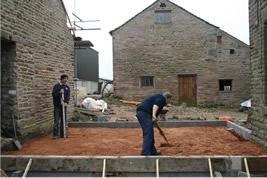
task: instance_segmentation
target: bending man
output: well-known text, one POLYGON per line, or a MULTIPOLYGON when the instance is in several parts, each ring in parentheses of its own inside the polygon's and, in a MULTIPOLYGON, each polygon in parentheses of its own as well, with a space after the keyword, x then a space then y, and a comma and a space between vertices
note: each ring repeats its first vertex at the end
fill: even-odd
POLYGON ((165 106, 170 103, 171 99, 171 93, 167 92, 163 94, 155 94, 146 98, 142 103, 138 106, 136 115, 141 126, 143 131, 143 145, 141 155, 146 156, 153 155, 157 155, 161 154, 159 150, 156 150, 155 146, 153 125, 154 122, 157 122, 157 117, 161 112, 164 106, 165 106))

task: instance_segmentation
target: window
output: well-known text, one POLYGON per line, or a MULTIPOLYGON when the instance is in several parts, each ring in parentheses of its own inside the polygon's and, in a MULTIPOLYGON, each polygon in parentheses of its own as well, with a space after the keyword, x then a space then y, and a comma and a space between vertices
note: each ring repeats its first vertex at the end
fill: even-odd
POLYGON ((222 36, 217 36, 217 43, 222 43, 222 36))
POLYGON ((166 4, 165 3, 161 3, 160 6, 161 7, 166 7, 166 4))
POLYGON ((219 90, 222 91, 231 91, 232 89, 232 80, 219 80, 219 90))
POLYGON ((141 87, 143 87, 154 86, 153 81, 153 77, 151 76, 145 76, 141 77, 141 87))
POLYGON ((230 54, 234 54, 235 52, 235 50, 234 49, 230 49, 230 54))
POLYGON ((171 12, 169 11, 159 11, 161 12, 156 12, 156 22, 171 22, 171 12))

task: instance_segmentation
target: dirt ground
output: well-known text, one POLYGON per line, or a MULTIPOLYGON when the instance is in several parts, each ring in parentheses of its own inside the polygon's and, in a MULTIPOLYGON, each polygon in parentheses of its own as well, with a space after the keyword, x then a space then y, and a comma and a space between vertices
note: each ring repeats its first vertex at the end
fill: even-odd
MULTIPOLYGON (((69 138, 63 139, 52 140, 52 135, 50 134, 43 137, 37 138, 23 144, 23 148, 19 151, 3 153, 1 154, 32 155, 85 155, 98 156, 102 155, 117 156, 132 156, 140 155, 142 148, 142 132, 141 128, 102 128, 68 128, 68 134, 69 138)), ((176 128, 163 128, 167 138, 171 144, 171 147, 160 147, 162 143, 166 143, 163 138, 159 135, 157 130, 155 130, 155 146, 162 151, 163 155, 250 155, 267 155, 267 150, 255 143, 248 141, 242 142, 228 132, 226 127, 178 127, 176 128)), ((239 112, 237 108, 208 108, 188 107, 184 104, 180 106, 174 106, 166 108, 168 111, 165 115, 160 115, 159 120, 165 121, 176 120, 180 121, 185 120, 217 120, 221 117, 233 117, 233 122, 250 129, 250 124, 247 120, 248 116, 248 112, 239 112)), ((104 112, 99 111, 95 112, 89 112, 89 114, 80 113, 78 119, 76 117, 75 122, 86 122, 92 120, 92 115, 107 116, 109 122, 115 122, 119 120, 137 121, 136 114, 137 105, 127 104, 123 104, 117 99, 113 100, 106 100, 109 109, 104 112)))
MULTIPOLYGON (((52 140, 52 134, 37 138, 25 143, 20 151, 15 151, 2 153, 8 155, 59 155, 94 156, 136 156, 140 155, 142 148, 142 132, 141 128, 108 128, 99 127, 95 128, 68 128, 67 132, 68 138, 60 138, 56 140, 52 140)), ((240 141, 227 130, 227 127, 186 127, 166 128, 162 127, 163 130, 171 146, 166 147, 161 147, 161 145, 167 143, 155 128, 155 144, 156 148, 161 150, 163 156, 174 156, 178 155, 182 156, 195 155, 267 155, 267 150, 255 143, 250 141, 240 141)))

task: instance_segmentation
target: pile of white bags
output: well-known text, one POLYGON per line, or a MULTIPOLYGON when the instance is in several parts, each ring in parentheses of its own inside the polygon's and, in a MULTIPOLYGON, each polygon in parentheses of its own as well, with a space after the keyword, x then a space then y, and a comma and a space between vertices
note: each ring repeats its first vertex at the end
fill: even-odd
POLYGON ((104 112, 105 109, 107 109, 107 103, 103 100, 96 100, 92 98, 88 97, 87 98, 83 100, 82 105, 84 107, 91 110, 96 110, 104 112))

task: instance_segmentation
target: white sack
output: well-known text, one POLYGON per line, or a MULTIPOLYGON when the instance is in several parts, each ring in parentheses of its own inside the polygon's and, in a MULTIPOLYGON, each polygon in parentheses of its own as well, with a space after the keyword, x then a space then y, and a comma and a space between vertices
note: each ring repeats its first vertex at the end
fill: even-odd
POLYGON ((107 109, 107 103, 103 100, 97 100, 97 101, 92 98, 88 97, 87 98, 83 100, 82 105, 84 107, 91 110, 100 110, 104 111, 104 109, 107 109))
POLYGON ((251 107, 251 99, 250 99, 246 101, 242 103, 241 102, 241 106, 246 107, 251 107))

